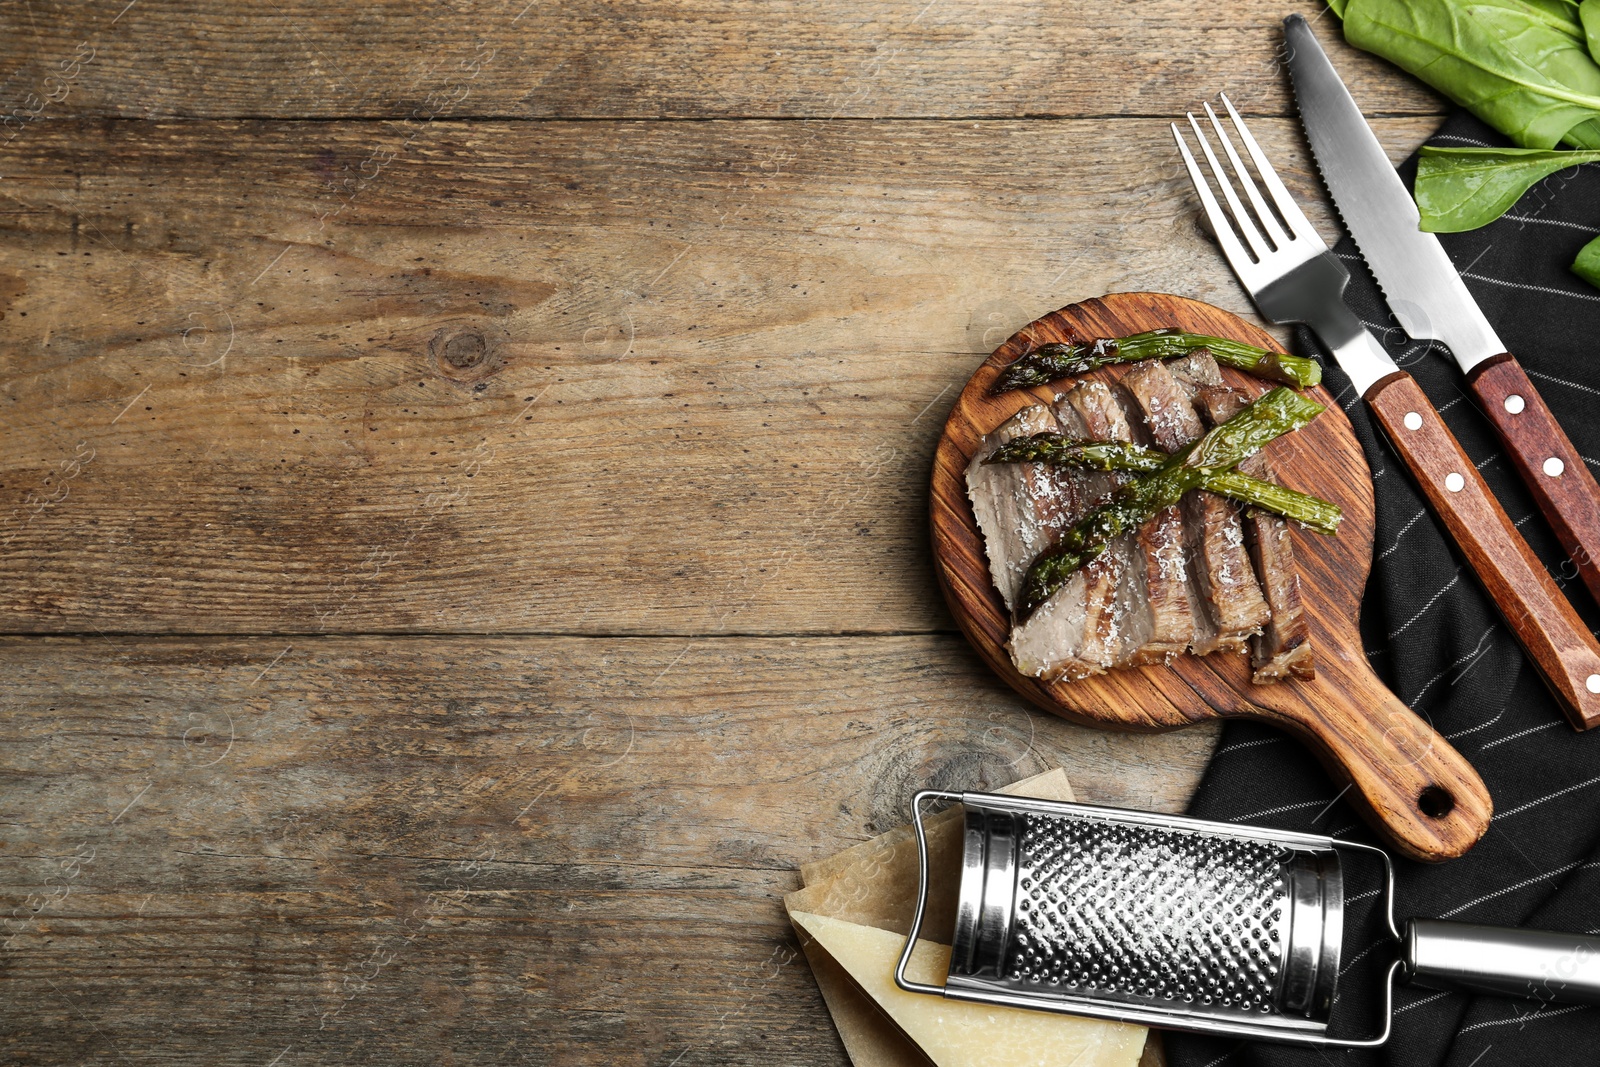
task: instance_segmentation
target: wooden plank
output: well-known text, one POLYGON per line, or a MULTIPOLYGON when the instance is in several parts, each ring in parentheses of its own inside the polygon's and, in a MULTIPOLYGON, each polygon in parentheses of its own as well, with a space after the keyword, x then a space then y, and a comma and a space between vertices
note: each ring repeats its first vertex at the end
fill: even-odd
MULTIPOLYGON (((0 235, 0 629, 34 631, 481 631, 639 633, 899 632, 948 627, 926 560, 926 462, 946 412, 980 355, 1043 311, 1112 290, 1180 292, 1246 314, 1250 304, 1195 223, 1192 196, 1161 120, 1033 122, 435 123, 411 141, 349 123, 42 123, 11 146, 0 235), (373 175, 339 187, 338 174, 373 175)), ((1253 126, 1305 202, 1317 196, 1298 130, 1287 120, 1259 120, 1253 126)), ((1431 119, 1378 122, 1396 156, 1429 132, 1431 119)), ((1319 200, 1311 207, 1325 234, 1336 232, 1319 200)))
POLYGON ((1310 17, 1367 112, 1438 114, 1440 99, 1393 68, 1344 45, 1338 23, 1321 3, 1234 0, 1197 10, 1181 0, 1144 0, 1133 18, 1122 4, 1040 4, 1027 0, 904 0, 889 4, 865 2, 750 4, 734 0, 543 4, 520 0, 452 3, 449 15, 398 0, 345 6, 294 0, 262 6, 246 0, 197 6, 180 0, 10 2, 0 46, 0 68, 12 73, 0 90, 10 130, 50 116, 427 118, 994 117, 1180 114, 1206 95, 1223 89, 1255 113, 1291 113, 1278 58, 1281 19, 1292 10, 1310 17))
POLYGON ((1215 736, 1207 727, 1163 736, 1091 732, 1026 708, 953 635, 803 639, 350 638, 298 639, 0 639, 5 676, 0 802, 0 998, 30 1008, 0 1020, 0 1046, 14 1062, 271 1063, 393 1062, 454 1056, 456 1062, 546 1062, 554 1048, 569 1063, 844 1063, 780 907, 800 865, 904 821, 915 788, 995 786, 1060 764, 1083 799, 1175 810, 1193 787, 1215 736))

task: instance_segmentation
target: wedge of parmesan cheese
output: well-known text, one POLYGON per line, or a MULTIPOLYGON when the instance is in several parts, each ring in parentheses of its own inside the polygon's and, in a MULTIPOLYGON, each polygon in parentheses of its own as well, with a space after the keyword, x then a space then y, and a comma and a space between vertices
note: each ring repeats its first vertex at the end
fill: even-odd
MULTIPOLYGON (((893 974, 905 938, 892 932, 811 913, 792 910, 789 917, 850 975, 851 980, 939 1067, 1136 1067, 1145 1045, 1146 1032, 1143 1027, 1084 1019, 1038 1011, 989 1006, 903 991, 894 984, 893 974)), ((950 947, 919 939, 908 968, 908 977, 923 983, 942 985, 948 970, 950 947)))

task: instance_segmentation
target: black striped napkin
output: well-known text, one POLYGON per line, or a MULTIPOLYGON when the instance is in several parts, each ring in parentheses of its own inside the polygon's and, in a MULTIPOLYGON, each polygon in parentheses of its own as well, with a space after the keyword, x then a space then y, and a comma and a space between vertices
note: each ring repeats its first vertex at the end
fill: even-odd
MULTIPOLYGON (((1377 513, 1375 560, 1362 608, 1362 630, 1370 661, 1391 688, 1456 746, 1486 779, 1497 809, 1491 830, 1468 856, 1442 865, 1398 864, 1398 914, 1600 934, 1600 730, 1578 735, 1568 725, 1493 608, 1337 367, 1329 366, 1326 379, 1360 435, 1376 479, 1377 513)), ((1494 327, 1521 363, 1591 469, 1600 470, 1600 294, 1567 270, 1581 247, 1600 231, 1600 165, 1557 174, 1533 189, 1500 220, 1475 232, 1442 236, 1443 244, 1494 327)), ((1401 988, 1391 1042, 1379 1051, 1333 1052, 1170 1034, 1167 1045, 1174 1067, 1357 1065, 1488 1067, 1600 1063, 1600 1009, 1401 988)), ((1341 801, 1325 773, 1299 744, 1262 726, 1230 723, 1190 809, 1194 816, 1275 826, 1375 842, 1374 836, 1341 801)), ((1348 302, 1401 365, 1419 380, 1511 516, 1592 627, 1600 616, 1521 484, 1453 361, 1404 337, 1350 238, 1334 249, 1352 271, 1348 302)), ((1336 1019, 1365 1007, 1390 949, 1351 930, 1336 1019)), ((1449 120, 1430 143, 1450 146, 1510 143, 1464 112, 1449 120)), ((1323 355, 1308 332, 1299 335, 1300 350, 1323 355)), ((1409 186, 1415 170, 1414 158, 1400 169, 1409 186)))

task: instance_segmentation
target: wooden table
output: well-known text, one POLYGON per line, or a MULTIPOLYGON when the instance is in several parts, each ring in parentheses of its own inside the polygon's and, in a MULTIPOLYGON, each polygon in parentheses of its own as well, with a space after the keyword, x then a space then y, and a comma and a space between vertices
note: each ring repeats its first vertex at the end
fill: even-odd
MULTIPOLYGON (((0 1051, 13 1063, 302 1065, 359 1063, 830 1064, 844 1057, 780 905, 799 864, 904 821, 914 788, 994 785, 1061 764, 1086 799, 1176 810, 1197 781, 1215 734, 1132 736, 1083 730, 1026 708, 966 647, 936 593, 925 540, 927 465, 948 405, 980 357, 1036 314, 1109 290, 1165 289, 1249 313, 1249 303, 1201 232, 1165 123, 1217 89, 1241 104, 1302 199, 1320 202, 1275 60, 1280 16, 1310 3, 842 2, 328 4, 12 0, 0 5, 0 214, 0 614, 4 745, 0 747, 0 1051)), ((1338 43, 1333 53, 1397 159, 1435 126, 1444 107, 1422 88, 1338 43)))

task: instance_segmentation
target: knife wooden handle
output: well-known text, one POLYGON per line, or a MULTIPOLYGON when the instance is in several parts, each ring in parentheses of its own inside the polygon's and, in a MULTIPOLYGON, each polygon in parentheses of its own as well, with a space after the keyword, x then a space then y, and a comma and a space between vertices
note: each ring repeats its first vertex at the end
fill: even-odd
POLYGON ((1467 376, 1471 387, 1482 403, 1483 410, 1499 433, 1519 473, 1592 596, 1600 602, 1600 486, 1515 358, 1507 352, 1475 366, 1467 376))
POLYGON ((1523 539, 1414 378, 1399 371, 1375 382, 1364 395, 1393 445, 1412 472, 1435 512, 1441 519, 1574 726, 1581 731, 1600 723, 1600 646, 1523 539))

